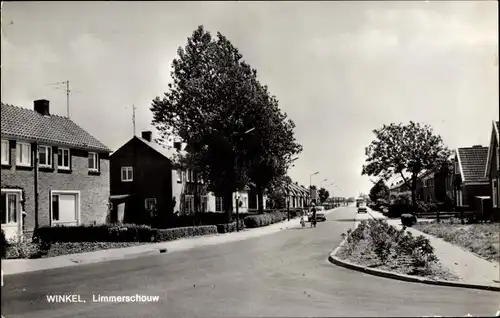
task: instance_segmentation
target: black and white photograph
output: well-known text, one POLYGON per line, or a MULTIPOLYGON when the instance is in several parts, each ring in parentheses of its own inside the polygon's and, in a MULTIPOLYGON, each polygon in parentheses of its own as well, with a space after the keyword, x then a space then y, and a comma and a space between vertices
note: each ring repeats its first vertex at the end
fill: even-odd
POLYGON ((500 317, 500 196, 499 51, 498 2, 493 0, 389 1, 2 1, 1 6, 1 318, 152 317, 500 317))

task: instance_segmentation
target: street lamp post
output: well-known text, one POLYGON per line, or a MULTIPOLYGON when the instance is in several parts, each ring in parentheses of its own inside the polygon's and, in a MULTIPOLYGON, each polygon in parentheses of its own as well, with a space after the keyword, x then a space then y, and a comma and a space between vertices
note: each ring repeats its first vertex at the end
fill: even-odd
MULTIPOLYGON (((236 231, 239 232, 239 196, 238 189, 235 189, 236 200, 236 231)), ((234 170, 234 171, 237 176, 237 156, 235 157, 234 170)), ((255 127, 252 128, 244 132, 243 136, 255 130, 255 127)), ((235 154, 236 156, 236 151, 235 154)))
POLYGON ((316 172, 310 175, 310 186, 309 190, 311 198, 310 199, 312 202, 312 177, 315 175, 319 174, 319 171, 316 172))

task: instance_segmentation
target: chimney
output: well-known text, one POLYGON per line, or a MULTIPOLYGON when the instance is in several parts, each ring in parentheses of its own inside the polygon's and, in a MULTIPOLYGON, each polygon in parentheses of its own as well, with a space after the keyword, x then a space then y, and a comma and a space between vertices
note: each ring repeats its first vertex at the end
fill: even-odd
POLYGON ((142 138, 149 142, 151 142, 152 132, 150 131, 143 131, 142 134, 142 138))
POLYGON ((178 151, 182 150, 181 149, 181 142, 174 142, 174 148, 178 151))
POLYGON ((44 99, 40 99, 42 100, 35 100, 34 103, 34 110, 38 113, 45 116, 49 116, 50 115, 49 110, 49 101, 44 99))

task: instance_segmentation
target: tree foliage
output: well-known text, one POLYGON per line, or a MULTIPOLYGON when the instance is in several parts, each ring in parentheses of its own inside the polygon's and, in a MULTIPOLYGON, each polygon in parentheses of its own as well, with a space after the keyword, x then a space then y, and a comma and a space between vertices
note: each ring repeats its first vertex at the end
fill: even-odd
MULTIPOLYGON (((295 125, 279 109, 277 99, 269 93, 267 87, 260 84, 257 79, 257 72, 244 61, 241 54, 226 37, 219 32, 215 38, 200 25, 188 39, 185 47, 177 50, 178 55, 172 62, 171 82, 163 98, 157 97, 152 102, 153 123, 160 133, 159 143, 169 143, 177 137, 188 145, 188 153, 176 159, 179 163, 196 170, 208 184, 208 190, 224 198, 224 202, 232 202, 231 196, 234 191, 242 189, 250 181, 254 181, 261 194, 271 184, 274 179, 285 174, 286 168, 286 159, 302 150, 296 142, 293 133, 295 125), (245 133, 255 127, 251 133, 245 133)), ((225 204, 225 210, 230 215, 232 204, 225 204)))
POLYGON ((318 192, 318 197, 320 201, 320 203, 324 203, 329 197, 330 194, 329 193, 325 188, 320 188, 318 192))
POLYGON ((375 176, 380 177, 385 180, 397 175, 401 176, 412 193, 412 204, 416 207, 416 191, 418 176, 422 171, 435 169, 444 165, 448 160, 450 153, 446 146, 443 143, 441 136, 435 134, 429 125, 422 125, 411 121, 409 124, 396 124, 384 125, 382 128, 374 130, 375 138, 365 150, 366 154, 366 164, 362 169, 362 175, 375 176))
POLYGON ((371 189, 369 195, 371 201, 376 203, 378 200, 382 200, 387 201, 389 198, 389 189, 385 183, 381 178, 379 181, 375 183, 373 187, 371 189))

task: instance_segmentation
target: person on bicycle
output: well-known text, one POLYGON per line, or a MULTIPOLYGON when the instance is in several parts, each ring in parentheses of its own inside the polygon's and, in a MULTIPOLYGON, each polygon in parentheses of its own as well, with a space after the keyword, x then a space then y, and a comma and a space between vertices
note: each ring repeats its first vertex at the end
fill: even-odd
POLYGON ((311 213, 312 211, 311 220, 311 227, 316 227, 316 209, 315 204, 313 201, 312 206, 311 213))

